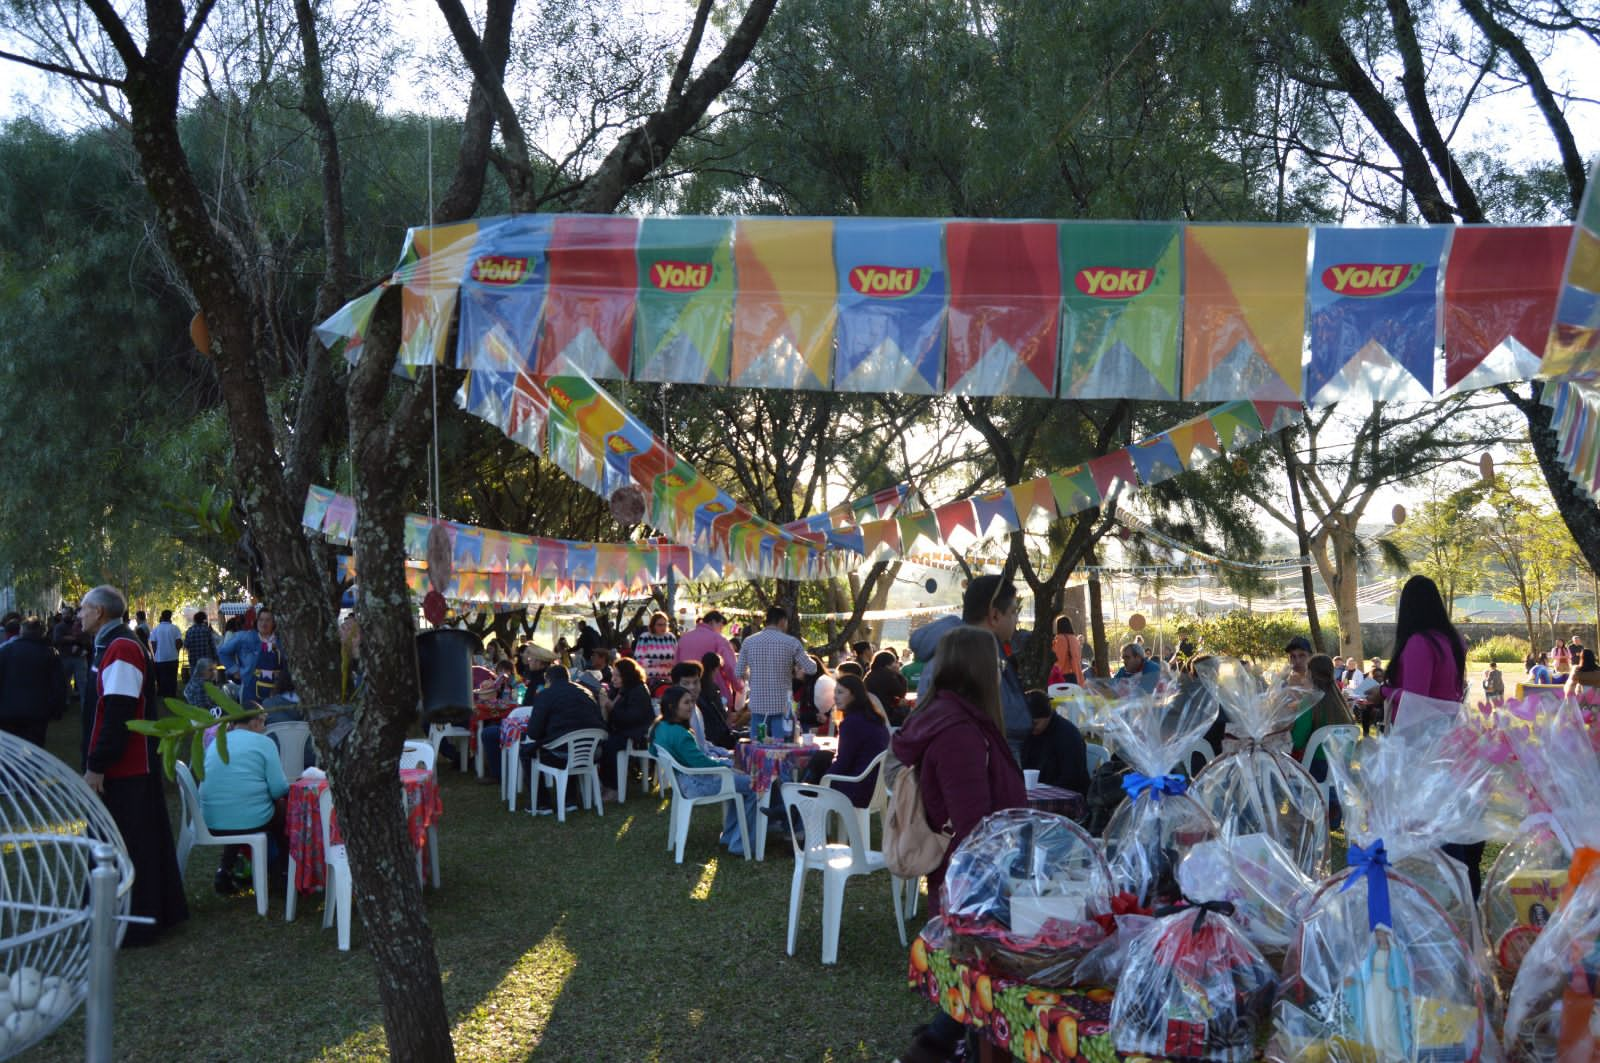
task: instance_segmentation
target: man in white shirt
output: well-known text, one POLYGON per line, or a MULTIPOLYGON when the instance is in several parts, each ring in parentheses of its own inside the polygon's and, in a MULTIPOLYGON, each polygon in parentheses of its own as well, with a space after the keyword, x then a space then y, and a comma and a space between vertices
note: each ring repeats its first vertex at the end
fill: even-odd
POLYGON ((183 640, 183 632, 172 622, 172 611, 168 609, 161 612, 159 622, 150 632, 150 642, 154 664, 154 670, 159 697, 178 697, 179 650, 183 640))
POLYGON ((789 715, 793 702, 793 681, 796 676, 816 674, 817 664, 806 654, 803 642, 788 633, 789 614, 781 605, 767 609, 764 628, 743 640, 739 654, 737 675, 747 683, 748 700, 747 706, 751 714, 751 734, 756 736, 763 725, 767 734, 773 734, 773 724, 789 715))

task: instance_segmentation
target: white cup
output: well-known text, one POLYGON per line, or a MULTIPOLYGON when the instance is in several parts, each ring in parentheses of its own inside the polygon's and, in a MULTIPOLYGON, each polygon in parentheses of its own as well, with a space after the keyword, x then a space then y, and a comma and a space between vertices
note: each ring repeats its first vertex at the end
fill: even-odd
POLYGON ((1027 789, 1031 790, 1035 788, 1039 785, 1040 771, 1033 769, 1025 769, 1023 773, 1025 781, 1025 785, 1027 789))

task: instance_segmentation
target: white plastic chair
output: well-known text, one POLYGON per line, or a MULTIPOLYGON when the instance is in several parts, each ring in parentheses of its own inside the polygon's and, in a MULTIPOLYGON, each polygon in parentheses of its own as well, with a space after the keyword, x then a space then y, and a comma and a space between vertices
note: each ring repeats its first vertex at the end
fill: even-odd
MULTIPOLYGON (((1322 751, 1327 758, 1347 756, 1361 738, 1361 731, 1359 725, 1331 725, 1316 729, 1308 739, 1301 762, 1309 774, 1317 752, 1322 751)), ((1317 785, 1329 807, 1336 796, 1333 772, 1331 768, 1317 785)))
POLYGON ((299 777, 306 766, 306 747, 311 738, 311 731, 308 723, 301 721, 284 721, 267 725, 265 733, 277 746, 284 777, 291 782, 299 777))
POLYGON ((422 768, 430 771, 435 770, 436 750, 429 742, 422 740, 410 739, 405 741, 399 760, 399 769, 422 768))
POLYGON ((195 781, 188 765, 178 760, 176 770, 181 797, 181 820, 177 846, 177 862, 181 877, 194 847, 242 845, 249 846, 251 853, 253 886, 256 896, 258 915, 266 917, 268 907, 268 839, 265 831, 238 835, 213 835, 205 824, 195 781))
POLYGON ((1199 774, 1199 770, 1191 771, 1191 762, 1194 754, 1199 754, 1202 758, 1201 769, 1217 756, 1210 743, 1202 736, 1184 748, 1174 766, 1174 771, 1187 777, 1199 774))
POLYGON ((554 787, 557 819, 561 822, 565 821, 567 784, 570 777, 577 775, 580 783, 580 802, 584 808, 592 807, 603 817, 603 804, 599 775, 595 760, 600 745, 608 735, 603 729, 591 728, 571 732, 555 740, 543 744, 542 749, 549 752, 566 751, 566 762, 559 766, 546 763, 537 756, 533 761, 535 772, 532 784, 532 810, 537 814, 538 790, 543 778, 549 776, 554 787))
MULTIPOLYGON (((883 854, 867 848, 853 804, 842 794, 822 785, 790 783, 783 787, 782 796, 792 828, 797 817, 801 822, 790 838, 796 855, 791 887, 787 939, 787 955, 794 956, 799 910, 807 871, 818 871, 823 873, 822 964, 836 963, 844 887, 849 878, 886 869, 883 854), (827 842, 828 822, 834 816, 841 822, 846 839, 843 844, 827 842), (803 847, 799 839, 801 829, 806 837, 803 847)), ((897 920, 903 924, 901 891, 892 890, 897 920)))
POLYGON ((459 771, 466 772, 471 734, 469 729, 460 725, 435 723, 429 725, 427 741, 433 749, 436 762, 441 744, 446 738, 462 739, 457 746, 459 771))
MULTIPOLYGON (((509 745, 502 745, 500 750, 501 764, 501 796, 508 800, 508 810, 514 811, 516 796, 520 793, 521 785, 520 759, 518 753, 521 742, 516 742, 509 745)), ((531 707, 520 707, 511 711, 505 719, 526 720, 531 714, 531 707)))
POLYGON ((887 755, 887 749, 876 756, 861 773, 850 776, 836 775, 831 773, 824 775, 819 781, 820 785, 832 788, 838 783, 864 782, 868 776, 876 772, 873 793, 866 807, 856 807, 852 804, 862 832, 863 844, 871 849, 871 816, 875 811, 881 817, 887 810, 887 792, 881 769, 887 755))
POLYGON ((682 864, 691 814, 695 806, 733 801, 744 850, 744 858, 749 861, 753 856, 750 834, 746 820, 743 798, 737 791, 732 770, 724 767, 684 768, 667 752, 653 745, 652 751, 656 757, 658 769, 665 777, 673 777, 669 815, 668 850, 675 850, 675 862, 682 864), (677 783, 676 775, 703 775, 719 777, 720 787, 715 793, 699 797, 689 797, 677 783))
MULTIPOLYGON (((331 787, 325 787, 320 793, 318 802, 325 871, 323 929, 337 922, 337 946, 340 951, 350 951, 352 879, 346 848, 342 842, 336 845, 331 842, 331 824, 333 813, 331 787)), ((297 863, 291 856, 288 877, 288 900, 286 904, 286 921, 293 921, 296 913, 297 893, 295 887, 297 863)))
MULTIPOLYGON (((441 886, 440 857, 437 825, 428 825, 427 830, 427 838, 426 843, 433 886, 437 891, 441 886)), ((416 852, 416 869, 420 886, 426 886, 428 882, 424 869, 422 852, 416 852)), ((408 821, 412 802, 410 790, 403 789, 403 801, 408 821)), ((406 832, 409 841, 409 827, 406 832)))
POLYGON ((638 759, 641 763, 643 792, 647 795, 652 785, 651 780, 652 768, 656 767, 656 773, 659 777, 659 770, 654 756, 648 748, 636 748, 631 741, 616 752, 617 804, 625 803, 630 760, 638 759))
POLYGON ((1092 776, 1097 769, 1109 762, 1111 754, 1105 746, 1094 743, 1085 743, 1085 749, 1088 772, 1092 776))

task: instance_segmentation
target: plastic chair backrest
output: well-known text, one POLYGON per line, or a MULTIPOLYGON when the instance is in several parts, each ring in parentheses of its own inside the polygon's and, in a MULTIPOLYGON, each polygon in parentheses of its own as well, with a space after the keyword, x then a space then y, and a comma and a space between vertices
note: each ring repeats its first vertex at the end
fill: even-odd
MULTIPOLYGON (((1361 738, 1361 728, 1356 725, 1330 725, 1318 729, 1309 736, 1301 762, 1309 772, 1317 751, 1322 751, 1325 756, 1338 756, 1342 759, 1347 758, 1361 738)), ((1331 792, 1331 772, 1323 784, 1331 792)))
POLYGON ((594 766, 596 754, 600 745, 607 738, 607 732, 599 729, 583 729, 569 733, 544 744, 544 749, 548 751, 567 749, 567 762, 566 767, 568 771, 585 770, 594 766))
POLYGON ((431 771, 435 769, 435 752, 431 744, 425 741, 412 739, 405 742, 399 761, 400 769, 415 768, 422 768, 431 771))
MULTIPOLYGON (((333 815, 333 801, 331 791, 331 785, 325 785, 319 793, 318 802, 321 836, 325 861, 331 856, 337 855, 331 839, 331 826, 333 815)), ((339 843, 338 850, 342 855, 343 843, 339 843)))
POLYGON ((197 786, 188 765, 181 760, 176 762, 176 774, 182 800, 184 817, 193 827, 196 843, 203 844, 212 841, 213 837, 206 825, 201 809, 197 786))
POLYGON ((299 777, 306 765, 306 743, 310 740, 311 732, 309 724, 301 721, 284 721, 267 725, 266 734, 277 746, 285 778, 291 780, 299 777))
POLYGON ((1111 755, 1109 749, 1102 745, 1095 743, 1085 743, 1087 767, 1091 775, 1100 767, 1109 762, 1111 755))
POLYGON ((827 829, 829 816, 836 816, 843 824, 853 863, 864 865, 866 860, 866 843, 862 836, 856 808, 844 794, 818 784, 787 783, 782 790, 786 816, 792 828, 796 826, 794 820, 797 814, 801 822, 791 838, 798 859, 805 854, 818 854, 827 846, 827 829), (800 831, 804 831, 805 847, 801 847, 799 840, 800 831))

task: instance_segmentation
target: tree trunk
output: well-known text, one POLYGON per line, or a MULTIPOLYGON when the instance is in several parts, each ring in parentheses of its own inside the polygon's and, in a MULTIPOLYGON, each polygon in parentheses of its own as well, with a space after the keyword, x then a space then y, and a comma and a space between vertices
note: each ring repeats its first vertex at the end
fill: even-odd
POLYGON ((1534 381, 1532 399, 1524 399, 1508 386, 1500 389, 1524 415, 1528 423, 1532 447, 1557 508, 1590 570, 1600 573, 1600 508, 1594 501, 1583 496, 1559 459, 1560 446, 1551 424, 1553 410, 1540 401, 1545 383, 1534 381))
POLYGON ((1358 542, 1353 532, 1341 516, 1331 515, 1324 523, 1324 527, 1307 549, 1317 564, 1334 602, 1339 632, 1339 655, 1365 659, 1357 597, 1359 586, 1359 569, 1358 542))
POLYGON ((1088 580, 1088 590, 1091 632, 1095 651, 1095 659, 1094 664, 1097 677, 1103 679, 1109 678, 1114 672, 1106 634, 1100 583, 1097 573, 1091 573, 1088 580))

